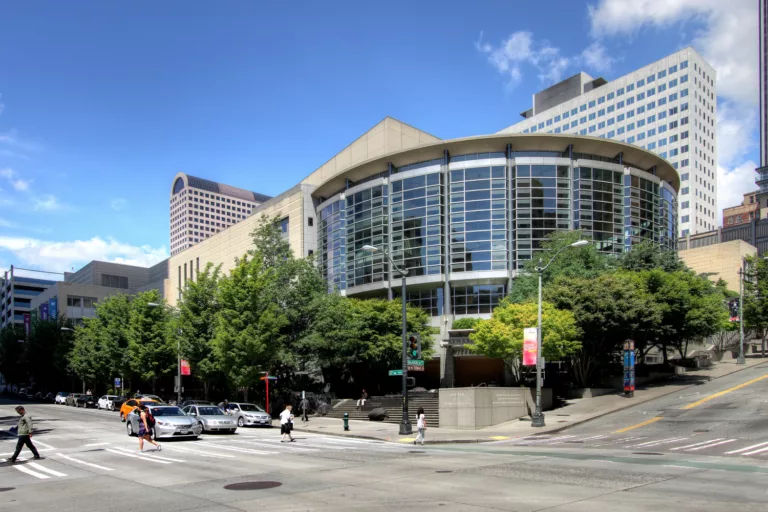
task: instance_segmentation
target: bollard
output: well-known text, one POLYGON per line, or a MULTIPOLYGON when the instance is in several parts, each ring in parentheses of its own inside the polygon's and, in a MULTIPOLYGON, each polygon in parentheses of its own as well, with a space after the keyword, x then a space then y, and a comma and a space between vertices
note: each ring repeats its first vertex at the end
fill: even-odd
POLYGON ((349 431, 349 414, 345 412, 343 416, 344 430, 345 431, 349 431))

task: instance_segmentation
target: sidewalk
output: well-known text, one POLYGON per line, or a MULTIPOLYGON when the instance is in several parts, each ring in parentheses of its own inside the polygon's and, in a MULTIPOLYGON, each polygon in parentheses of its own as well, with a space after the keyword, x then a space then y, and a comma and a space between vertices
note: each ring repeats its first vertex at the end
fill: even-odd
MULTIPOLYGON (((768 362, 768 358, 763 359, 758 356, 751 356, 746 359, 746 365, 737 365, 735 360, 725 359, 709 368, 689 371, 673 380, 657 382, 636 390, 633 398, 625 398, 621 392, 592 398, 569 400, 566 405, 554 410, 545 412, 547 425, 540 428, 532 428, 528 417, 477 430, 463 430, 433 427, 428 428, 427 444, 490 442, 539 434, 556 432, 623 409, 684 389, 704 380, 714 379, 768 362)), ((362 421, 349 421, 350 430, 345 432, 343 428, 343 421, 335 418, 319 417, 311 417, 308 425, 295 420, 295 431, 300 432, 311 432, 332 435, 408 443, 413 442, 416 436, 415 427, 413 436, 400 436, 398 433, 399 425, 380 422, 362 421)))

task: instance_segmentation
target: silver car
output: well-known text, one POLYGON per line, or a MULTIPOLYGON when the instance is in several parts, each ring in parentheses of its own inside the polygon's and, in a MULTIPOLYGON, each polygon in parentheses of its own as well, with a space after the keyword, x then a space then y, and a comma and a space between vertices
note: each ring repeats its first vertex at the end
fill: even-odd
POLYGON ((237 427, 237 423, 233 418, 226 414, 217 406, 191 405, 183 409, 184 413, 197 421, 204 432, 223 432, 234 433, 237 427))
MULTIPOLYGON (((161 405, 147 405, 147 408, 155 419, 154 434, 155 439, 167 437, 186 437, 197 438, 202 432, 202 428, 195 418, 186 415, 182 410, 175 406, 161 405)), ((140 415, 136 409, 126 416, 126 425, 128 436, 138 435, 139 430, 140 415)))
POLYGON ((272 418, 260 406, 248 403, 229 403, 227 413, 231 417, 236 421, 239 427, 250 426, 272 426, 272 418))

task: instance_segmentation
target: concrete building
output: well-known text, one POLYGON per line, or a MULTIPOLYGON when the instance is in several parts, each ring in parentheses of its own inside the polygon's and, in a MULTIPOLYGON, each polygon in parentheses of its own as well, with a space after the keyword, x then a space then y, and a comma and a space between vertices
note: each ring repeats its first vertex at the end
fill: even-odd
POLYGON ((23 269, 23 273, 32 273, 39 274, 41 278, 35 278, 24 275, 19 275, 19 269, 12 266, 0 279, 0 329, 15 324, 21 326, 25 325, 25 316, 26 322, 30 322, 30 315, 33 307, 31 304, 33 299, 57 282, 51 279, 56 273, 36 271, 23 269))
POLYGON ((683 262, 698 274, 706 274, 710 280, 715 282, 721 278, 727 283, 730 290, 739 291, 739 279, 738 272, 742 268, 744 259, 748 256, 753 256, 757 254, 757 249, 750 244, 741 240, 733 240, 726 242, 682 250, 678 253, 683 262))
POLYGON ((578 134, 622 141, 649 150, 670 161, 680 174, 681 182, 679 214, 680 236, 714 229, 717 225, 717 205, 716 72, 693 48, 686 48, 610 82, 581 73, 533 95, 533 107, 522 114, 524 120, 500 131, 500 134, 523 133, 578 134))
POLYGON ((170 238, 171 254, 175 254, 246 218, 255 207, 270 199, 268 196, 223 184, 188 175, 184 173, 178 173, 173 180, 170 195, 170 238))
POLYGON ((65 273, 64 281, 56 282, 32 299, 30 306, 35 315, 43 319, 64 315, 75 323, 80 323, 82 319, 95 317, 95 307, 98 302, 112 295, 120 293, 132 295, 144 291, 155 289, 163 293, 165 280, 168 276, 168 259, 149 268, 101 261, 92 261, 76 272, 72 273, 65 273))
MULTIPOLYGON (((183 293, 185 283, 209 263, 220 264, 226 273, 252 245, 250 235, 262 214, 279 217, 296 256, 315 254, 329 289, 354 297, 398 297, 400 280, 390 269, 384 254, 362 252, 364 244, 386 249, 396 264, 409 270, 407 300, 431 313, 433 324, 444 332, 456 316, 488 316, 508 290, 519 269, 540 250, 540 243, 552 231, 582 229, 604 252, 621 253, 642 240, 651 240, 661 248, 676 249, 677 199, 681 179, 672 165, 655 153, 630 144, 588 136, 543 134, 500 134, 443 141, 388 117, 290 190, 253 209, 255 214, 170 257, 166 296, 173 306, 183 293)), ((444 361, 452 357, 446 348, 439 350, 441 382, 451 384, 444 361)))
POLYGON ((760 205, 760 218, 768 218, 768 0, 758 0, 759 6, 759 61, 758 65, 759 73, 759 93, 760 117, 759 121, 760 131, 760 165, 756 170, 757 174, 756 183, 759 187, 758 201, 760 205))
POLYGON ((755 191, 744 194, 742 204, 723 209, 723 218, 722 225, 725 227, 742 224, 760 218, 759 211, 759 203, 757 197, 760 191, 755 191))

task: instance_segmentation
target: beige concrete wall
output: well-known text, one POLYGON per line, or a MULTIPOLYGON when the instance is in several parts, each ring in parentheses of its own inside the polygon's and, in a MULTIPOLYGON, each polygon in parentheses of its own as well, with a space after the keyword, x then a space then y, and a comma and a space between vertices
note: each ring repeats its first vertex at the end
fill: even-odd
POLYGON ((215 265, 222 264, 222 271, 226 274, 234 267, 235 259, 243 256, 252 246, 251 234, 257 226, 262 215, 285 217, 289 217, 288 240, 296 257, 305 257, 310 249, 314 252, 315 246, 310 247, 305 241, 304 230, 306 223, 305 196, 309 196, 314 187, 300 185, 274 198, 255 209, 255 213, 244 220, 223 230, 215 235, 171 257, 168 262, 168 278, 165 282, 165 297, 170 305, 176 305, 180 286, 179 270, 181 266, 181 281, 184 282, 184 264, 187 264, 187 276, 190 276, 190 265, 196 269, 199 261, 199 268, 201 272, 209 262, 215 265))
POLYGON ((31 304, 31 310, 36 310, 42 304, 48 302, 50 298, 56 296, 58 303, 58 314, 62 314, 71 319, 88 318, 95 316, 95 309, 82 307, 76 308, 67 306, 67 296, 93 298, 99 301, 116 294, 126 294, 133 293, 132 290, 106 287, 98 285, 78 283, 63 282, 59 282, 44 291, 40 294, 32 299, 31 304))
POLYGON ((440 141, 441 139, 399 121, 388 117, 376 125, 303 180, 302 183, 317 186, 323 183, 353 166, 394 151, 403 150, 427 143, 440 141))
POLYGON ((739 281, 738 272, 742 264, 742 257, 757 255, 757 248, 741 240, 736 240, 687 250, 678 251, 680 258, 693 270, 698 273, 713 273, 708 278, 714 282, 721 278, 728 282, 728 288, 737 292, 739 288, 739 281))

